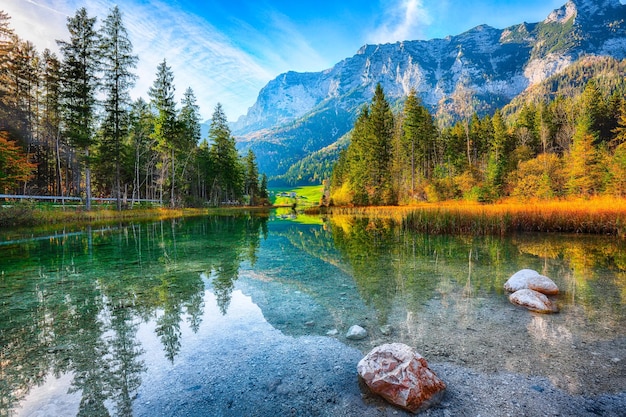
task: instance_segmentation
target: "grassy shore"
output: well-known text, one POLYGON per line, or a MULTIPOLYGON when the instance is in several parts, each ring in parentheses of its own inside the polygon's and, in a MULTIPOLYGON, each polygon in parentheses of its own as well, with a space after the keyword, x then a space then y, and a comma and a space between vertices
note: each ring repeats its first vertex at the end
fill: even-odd
POLYGON ((79 223, 96 223, 113 221, 144 220, 157 220, 202 214, 206 213, 207 209, 172 209, 145 207, 119 211, 106 206, 96 206, 89 212, 80 207, 69 205, 65 207, 56 207, 46 204, 27 202, 20 202, 8 207, 0 207, 0 227, 35 226, 50 224, 79 223))
MULTIPOLYGON (((336 216, 357 216, 390 219, 408 229, 431 234, 490 235, 501 235, 519 232, 548 232, 602 234, 626 237, 626 199, 596 198, 592 199, 521 202, 511 200, 493 204, 485 204, 462 202, 425 203, 421 205, 377 207, 333 207, 324 209, 324 213, 336 216)), ((16 204, 9 208, 5 207, 0 208, 0 227, 34 226, 77 223, 95 224, 116 221, 146 221, 212 214, 232 214, 236 212, 258 210, 250 207, 237 207, 202 209, 137 208, 120 211, 104 206, 88 211, 78 207, 53 208, 49 205, 24 202, 16 204)), ((318 213, 320 209, 315 206, 304 211, 311 214, 318 213)), ((266 212, 268 207, 257 209, 266 212)))
POLYGON ((333 207, 328 209, 328 214, 339 215, 362 216, 372 218, 389 218, 409 229, 432 234, 493 235, 501 235, 518 232, 548 232, 604 234, 626 237, 626 199, 598 198, 591 199, 525 202, 507 201, 495 204, 484 204, 461 202, 452 202, 394 207, 333 207))
POLYGON ((26 201, 13 204, 9 206, 0 206, 0 228, 31 227, 64 224, 101 224, 113 222, 144 221, 155 221, 176 218, 214 214, 229 214, 254 211, 268 212, 268 207, 237 207, 215 208, 178 208, 142 207, 118 211, 110 206, 96 206, 90 211, 86 211, 83 207, 68 205, 64 207, 55 206, 51 204, 30 202, 26 201))

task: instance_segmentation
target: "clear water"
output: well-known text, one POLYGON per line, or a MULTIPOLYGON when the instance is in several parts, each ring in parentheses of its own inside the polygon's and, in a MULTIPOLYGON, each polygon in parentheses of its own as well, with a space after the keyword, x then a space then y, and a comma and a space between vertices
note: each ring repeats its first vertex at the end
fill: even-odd
POLYGON ((507 372, 547 378, 554 386, 572 394, 595 395, 623 392, 626 388, 626 241, 612 237, 561 235, 521 235, 504 238, 428 236, 403 231, 384 221, 343 218, 299 222, 275 216, 210 217, 54 232, 36 236, 6 231, 0 240, 0 415, 183 415, 202 406, 202 415, 214 415, 231 407, 237 391, 246 392, 259 408, 298 379, 318 390, 316 395, 335 401, 333 389, 357 384, 354 371, 359 357, 378 344, 398 341, 414 346, 429 362, 452 363, 483 373, 507 372), (509 304, 503 285, 510 275, 522 268, 535 269, 552 278, 562 291, 556 299, 561 313, 554 315, 538 315, 509 304), (367 329, 369 337, 360 341, 347 340, 344 333, 355 323, 367 329), (295 361, 301 372, 286 371, 295 361), (316 374, 328 379, 317 387, 316 374))

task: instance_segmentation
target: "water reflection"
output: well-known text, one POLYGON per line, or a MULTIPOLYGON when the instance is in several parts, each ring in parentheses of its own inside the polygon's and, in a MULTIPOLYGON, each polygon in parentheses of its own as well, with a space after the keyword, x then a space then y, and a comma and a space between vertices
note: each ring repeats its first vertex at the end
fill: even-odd
POLYGON ((150 333, 160 345, 163 360, 173 366, 185 348, 185 333, 198 334, 205 330, 207 289, 215 301, 220 316, 228 317, 234 290, 241 290, 262 312, 264 319, 286 336, 331 335, 343 343, 365 350, 383 342, 400 341, 413 345, 431 361, 447 361, 487 372, 507 371, 550 378, 555 385, 573 393, 602 394, 626 387, 626 242, 613 238, 552 235, 520 235, 511 238, 428 236, 406 231, 385 220, 333 216, 322 224, 303 224, 277 217, 244 216, 212 217, 91 229, 29 240, 18 238, 0 245, 0 415, 10 414, 34 388, 53 378, 69 378, 68 398, 78 396, 76 415, 131 415, 144 378, 156 362, 146 350, 145 324, 150 322, 150 333), (537 315, 510 305, 502 286, 511 274, 522 268, 533 268, 554 279, 563 291, 557 300, 562 313, 552 316, 537 315), (344 333, 353 323, 366 327, 370 337, 358 342, 345 340, 344 333))
MULTIPOLYGON (((139 323, 153 319, 167 359, 173 362, 181 347, 181 319, 186 316, 192 330, 197 331, 201 324, 204 286, 199 272, 213 273, 230 288, 237 277, 238 265, 245 260, 253 260, 266 221, 264 217, 237 216, 205 219, 201 221, 171 221, 96 230, 88 228, 82 233, 59 234, 35 241, 7 243, 2 249, 0 287, 0 415, 5 414, 19 403, 32 387, 43 384, 48 376, 73 375, 68 394, 81 393, 78 415, 108 415, 111 409, 118 415, 131 415, 132 400, 147 366, 141 358, 143 351, 136 334, 139 323)), ((231 290, 223 289, 220 300, 224 310, 228 304, 231 290)))

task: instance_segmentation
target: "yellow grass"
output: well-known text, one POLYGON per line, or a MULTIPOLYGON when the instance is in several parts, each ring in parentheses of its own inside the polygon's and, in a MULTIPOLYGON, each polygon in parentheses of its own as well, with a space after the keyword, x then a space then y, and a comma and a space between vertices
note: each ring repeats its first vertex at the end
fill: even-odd
POLYGON ((379 218, 390 218, 408 228, 434 234, 445 233, 468 234, 503 234, 517 232, 553 232, 606 234, 626 236, 626 199, 603 197, 590 199, 521 202, 514 200, 509 200, 495 204, 487 204, 460 202, 426 203, 417 205, 394 207, 358 207, 330 208, 331 214, 343 214, 379 218))

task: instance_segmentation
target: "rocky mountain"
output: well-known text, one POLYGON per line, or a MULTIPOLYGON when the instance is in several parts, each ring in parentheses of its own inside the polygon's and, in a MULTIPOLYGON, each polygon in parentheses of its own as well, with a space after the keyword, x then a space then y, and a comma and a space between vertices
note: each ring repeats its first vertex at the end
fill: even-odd
POLYGON ((353 56, 322 72, 310 73, 289 72, 278 76, 262 89, 255 104, 232 127, 241 149, 252 148, 257 156, 260 170, 271 176, 283 174, 295 163, 308 155, 332 144, 350 130, 358 110, 370 101, 377 83, 381 83, 389 100, 399 105, 411 89, 415 89, 422 100, 443 123, 475 111, 482 114, 503 106, 530 87, 564 70, 582 57, 590 55, 605 55, 620 59, 626 58, 626 7, 617 0, 569 0, 565 5, 551 13, 544 21, 537 23, 523 23, 503 29, 482 25, 456 36, 424 41, 409 41, 380 45, 365 45, 353 56))

